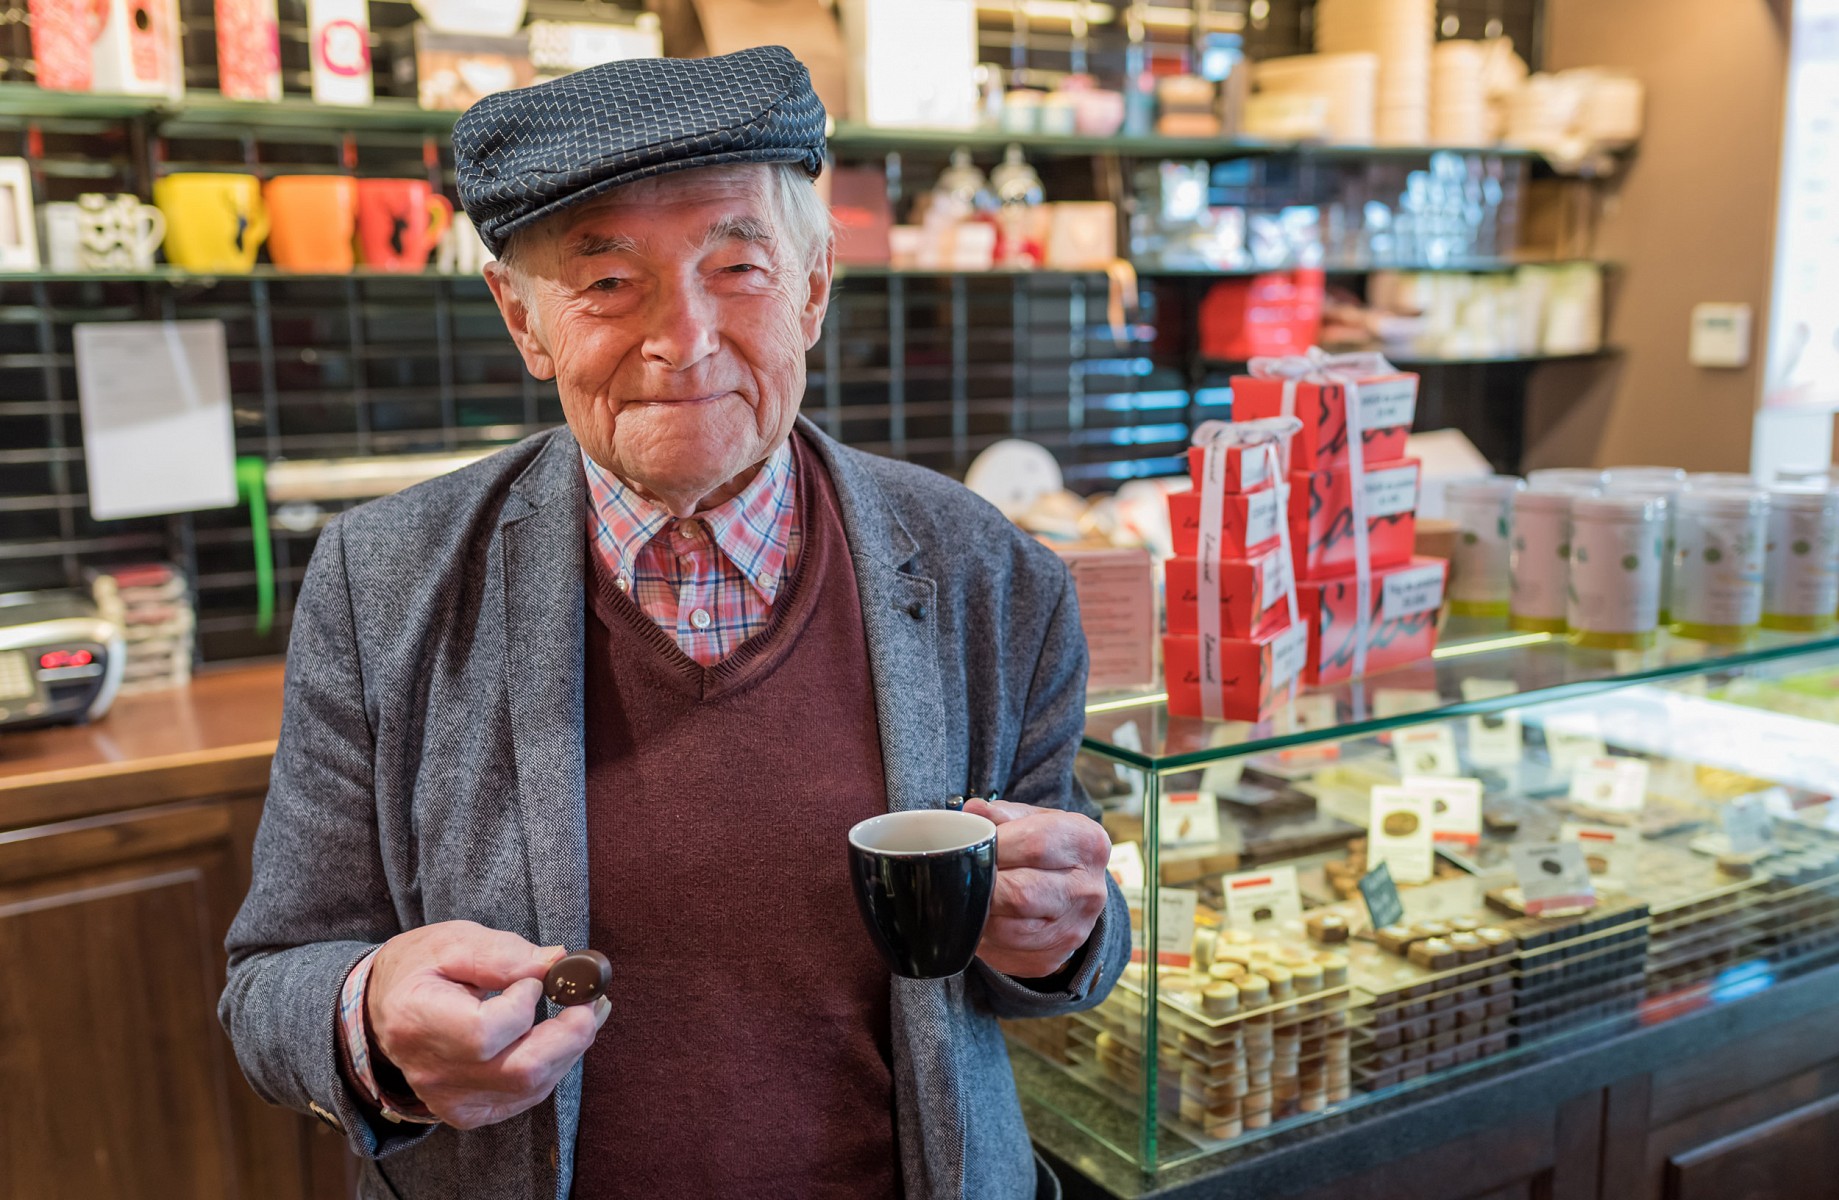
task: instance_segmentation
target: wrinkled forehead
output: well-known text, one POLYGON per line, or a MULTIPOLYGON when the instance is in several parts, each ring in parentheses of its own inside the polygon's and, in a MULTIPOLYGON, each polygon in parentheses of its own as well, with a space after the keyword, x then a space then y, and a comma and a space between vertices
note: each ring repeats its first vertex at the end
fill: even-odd
POLYGON ((770 245, 778 233, 778 214, 772 200, 770 167, 760 163, 681 170, 625 184, 540 222, 528 232, 568 259, 611 252, 676 251, 733 238, 770 245))

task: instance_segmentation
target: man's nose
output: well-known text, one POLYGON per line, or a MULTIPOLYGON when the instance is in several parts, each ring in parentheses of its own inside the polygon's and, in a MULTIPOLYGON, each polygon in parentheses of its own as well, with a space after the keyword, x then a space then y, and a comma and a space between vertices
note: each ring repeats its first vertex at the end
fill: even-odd
POLYGON ((685 370, 715 352, 720 341, 717 325, 717 306, 696 279, 672 282, 655 290, 647 310, 643 352, 645 361, 674 370, 685 370))

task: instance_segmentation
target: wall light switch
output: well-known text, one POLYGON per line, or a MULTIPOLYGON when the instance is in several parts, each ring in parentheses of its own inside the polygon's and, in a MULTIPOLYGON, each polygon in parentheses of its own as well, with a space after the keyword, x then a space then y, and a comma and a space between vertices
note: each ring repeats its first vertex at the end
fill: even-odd
POLYGON ((1751 349, 1752 308, 1749 304, 1708 302, 1696 305, 1692 311, 1689 362, 1698 367, 1739 368, 1748 366, 1751 349))

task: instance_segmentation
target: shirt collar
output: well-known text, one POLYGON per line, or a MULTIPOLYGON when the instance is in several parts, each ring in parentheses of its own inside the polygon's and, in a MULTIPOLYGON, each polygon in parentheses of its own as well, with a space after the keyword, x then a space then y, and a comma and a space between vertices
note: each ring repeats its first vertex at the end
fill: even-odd
MULTIPOLYGON (((695 519, 703 523, 716 546, 769 605, 783 583, 795 515, 796 467, 789 441, 778 446, 755 477, 738 494, 714 509, 697 513, 695 519)), ((596 548, 616 573, 630 568, 646 545, 674 520, 670 513, 647 500, 582 452, 582 461, 590 495, 590 529, 596 548)))

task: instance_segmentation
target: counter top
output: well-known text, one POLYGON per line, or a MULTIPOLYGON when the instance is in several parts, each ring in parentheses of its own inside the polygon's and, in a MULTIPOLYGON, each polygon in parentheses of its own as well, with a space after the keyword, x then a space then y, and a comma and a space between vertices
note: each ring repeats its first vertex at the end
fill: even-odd
POLYGON ((15 828, 152 804, 264 790, 281 720, 283 665, 278 662, 201 671, 188 687, 119 697, 105 718, 91 724, 0 733, 0 829, 15 828))

